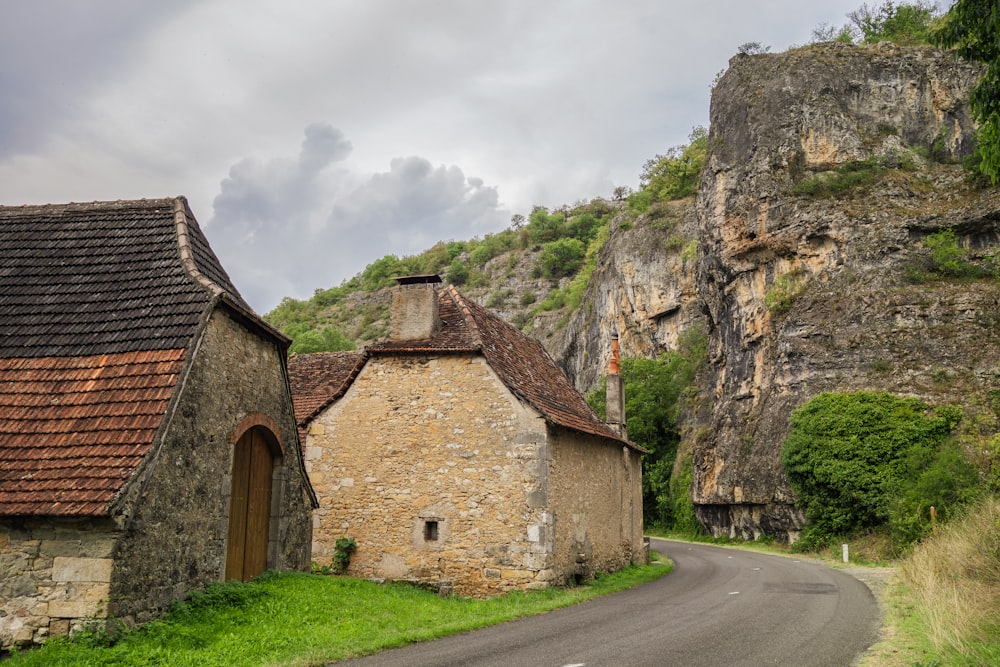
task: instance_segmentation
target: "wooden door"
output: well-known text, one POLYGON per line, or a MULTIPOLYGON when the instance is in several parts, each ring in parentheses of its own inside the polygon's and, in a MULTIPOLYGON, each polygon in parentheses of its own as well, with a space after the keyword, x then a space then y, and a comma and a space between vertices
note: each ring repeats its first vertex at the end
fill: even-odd
POLYGON ((240 438, 235 447, 231 490, 225 579, 248 580, 267 570, 267 555, 273 460, 265 434, 260 428, 252 428, 240 438))

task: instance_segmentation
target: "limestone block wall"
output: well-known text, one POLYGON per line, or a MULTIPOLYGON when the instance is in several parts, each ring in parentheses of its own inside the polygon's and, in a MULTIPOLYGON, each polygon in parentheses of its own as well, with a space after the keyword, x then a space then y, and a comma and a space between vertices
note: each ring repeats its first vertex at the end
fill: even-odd
POLYGON ((323 566, 331 563, 337 538, 348 535, 357 541, 349 575, 450 585, 460 594, 485 595, 515 589, 544 587, 555 581, 553 515, 547 508, 550 452, 544 420, 514 397, 479 355, 464 354, 433 356, 380 356, 370 359, 345 395, 310 424, 305 463, 321 505, 314 515, 312 558, 323 566))
POLYGON ((0 649, 43 642, 49 636, 64 635, 80 629, 89 622, 106 617, 111 578, 113 546, 119 534, 110 520, 46 519, 20 519, 0 518, 0 649))
POLYGON ((549 502, 552 513, 555 517, 556 567, 566 583, 592 578, 595 572, 610 572, 644 560, 641 488, 641 466, 638 453, 621 445, 595 437, 559 429, 552 434, 549 502))

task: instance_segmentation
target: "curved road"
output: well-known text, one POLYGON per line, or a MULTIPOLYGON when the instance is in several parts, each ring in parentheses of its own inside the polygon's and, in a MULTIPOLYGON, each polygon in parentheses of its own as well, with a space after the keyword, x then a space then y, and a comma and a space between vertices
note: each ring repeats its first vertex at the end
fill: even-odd
POLYGON ((338 666, 418 667, 471 666, 483 667, 652 666, 714 667, 723 665, 819 667, 851 665, 877 638, 881 620, 876 600, 864 584, 846 574, 817 563, 698 544, 653 540, 653 548, 675 562, 674 572, 654 582, 549 613, 435 641, 411 645, 364 658, 340 662, 338 666))

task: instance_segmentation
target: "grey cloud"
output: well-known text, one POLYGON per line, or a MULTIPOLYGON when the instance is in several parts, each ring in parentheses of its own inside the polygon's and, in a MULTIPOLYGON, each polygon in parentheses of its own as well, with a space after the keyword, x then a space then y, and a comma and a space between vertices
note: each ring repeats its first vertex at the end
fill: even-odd
POLYGON ((0 152, 24 151, 39 145, 44 139, 49 128, 79 109, 91 89, 111 78, 111 73, 130 60, 130 54, 148 33, 168 16, 185 12, 191 1, 162 3, 138 3, 131 0, 105 0, 97 12, 92 3, 75 0, 47 0, 43 2, 5 2, 0 28, 0 87, 4 92, 4 104, 0 106, 0 152))
POLYGON ((309 125, 298 159, 276 158, 266 162, 245 159, 233 165, 214 202, 214 216, 205 230, 238 288, 253 306, 264 313, 286 296, 306 298, 315 290, 335 285, 361 271, 368 264, 386 254, 408 255, 418 253, 440 239, 467 238, 502 228, 510 213, 499 207, 497 190, 477 178, 468 178, 458 166, 434 166, 427 158, 413 156, 391 160, 389 171, 362 177, 341 165, 329 167, 347 158, 352 147, 340 131, 326 124, 309 125))

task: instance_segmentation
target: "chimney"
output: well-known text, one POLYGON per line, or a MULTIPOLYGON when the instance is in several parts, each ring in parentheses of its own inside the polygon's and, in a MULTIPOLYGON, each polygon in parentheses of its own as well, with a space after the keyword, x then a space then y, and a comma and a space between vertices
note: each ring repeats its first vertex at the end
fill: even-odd
POLYGON ((612 334, 612 353, 606 378, 606 423, 623 438, 627 438, 624 393, 624 384, 620 374, 619 343, 617 334, 612 334))
POLYGON ((390 341, 395 342, 403 341, 426 340, 432 338, 440 329, 439 307, 438 296, 435 286, 443 281, 438 275, 416 275, 395 278, 397 286, 392 293, 390 320, 390 341))

